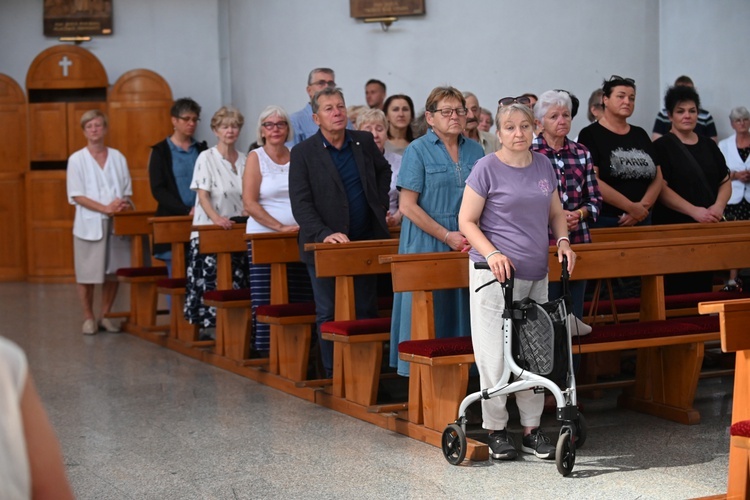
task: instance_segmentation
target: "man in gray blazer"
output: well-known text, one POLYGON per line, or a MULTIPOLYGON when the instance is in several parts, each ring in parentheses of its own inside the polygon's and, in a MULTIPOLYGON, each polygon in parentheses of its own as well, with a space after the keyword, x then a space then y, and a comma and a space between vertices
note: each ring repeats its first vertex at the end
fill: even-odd
MULTIPOLYGON (((379 150, 369 132, 347 130, 347 115, 342 89, 326 87, 315 94, 312 99, 313 119, 320 129, 316 134, 298 144, 291 150, 289 190, 293 216, 300 227, 299 240, 301 260, 306 263, 311 277, 316 308, 316 321, 319 332, 321 323, 334 319, 335 282, 333 278, 316 278, 313 253, 304 252, 304 243, 341 243, 351 241, 389 238, 389 231, 385 220, 389 204, 388 194, 391 177, 390 166, 379 150)), ((355 278, 355 297, 357 318, 377 318, 377 276, 363 276, 355 278)), ((319 338, 323 365, 328 377, 332 375, 333 345, 319 338)))

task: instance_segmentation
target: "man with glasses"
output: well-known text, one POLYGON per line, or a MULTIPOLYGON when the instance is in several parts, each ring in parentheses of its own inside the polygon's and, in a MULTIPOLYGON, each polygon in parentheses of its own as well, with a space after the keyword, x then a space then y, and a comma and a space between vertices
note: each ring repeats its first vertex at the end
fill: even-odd
MULTIPOLYGON (((335 280, 331 278, 317 278, 313 253, 304 251, 305 243, 341 243, 352 241, 389 238, 386 216, 389 206, 389 193, 391 178, 391 168, 376 144, 371 133, 346 129, 347 119, 346 106, 341 89, 326 86, 313 95, 311 103, 312 118, 318 129, 316 133, 290 150, 289 194, 293 215, 299 226, 300 259, 307 265, 311 279, 316 309, 316 322, 320 333, 320 324, 334 319, 335 280)), ((377 276, 358 276, 354 281, 356 318, 360 319, 377 317, 377 276)), ((319 339, 320 351, 327 378, 333 374, 333 342, 319 339)))
MULTIPOLYGON (((318 126, 313 119, 312 105, 308 102, 304 107, 290 116, 290 124, 294 131, 294 137, 287 145, 289 148, 316 134, 318 130, 318 126)), ((333 70, 329 68, 315 68, 308 74, 308 83, 306 89, 308 95, 311 100, 316 93, 328 87, 332 88, 336 88, 335 75, 333 70)), ((347 120, 347 129, 353 128, 347 120)))
MULTIPOLYGON (((705 109, 699 108, 698 113, 698 120, 694 130, 698 135, 711 138, 718 143, 718 133, 712 115, 705 109)), ((656 140, 670 131, 672 127, 672 123, 668 115, 666 108, 662 108, 657 115, 652 132, 652 141, 656 140)), ((674 86, 684 86, 694 88, 694 83, 690 77, 683 75, 675 80, 674 86)))
POLYGON ((488 132, 483 131, 479 129, 479 122, 482 110, 479 105, 477 97, 471 92, 465 91, 463 95, 466 101, 466 107, 468 111, 466 117, 466 122, 463 133, 466 138, 476 141, 482 146, 485 154, 495 153, 500 148, 499 141, 495 135, 488 132))

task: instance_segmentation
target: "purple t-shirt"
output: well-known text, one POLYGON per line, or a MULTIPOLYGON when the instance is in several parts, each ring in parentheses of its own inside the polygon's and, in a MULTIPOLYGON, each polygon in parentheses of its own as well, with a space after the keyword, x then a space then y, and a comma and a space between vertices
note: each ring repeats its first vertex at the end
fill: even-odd
MULTIPOLYGON (((549 214, 552 196, 557 196, 557 177, 549 159, 541 154, 532 151, 532 163, 523 168, 514 168, 500 161, 495 154, 486 155, 476 163, 465 183, 486 201, 479 223, 480 228, 493 245, 510 259, 516 268, 515 278, 532 281, 543 279, 548 273, 548 261, 549 241, 548 236, 549 214)), ((470 259, 474 262, 483 262, 485 258, 472 248, 470 252, 470 259)))

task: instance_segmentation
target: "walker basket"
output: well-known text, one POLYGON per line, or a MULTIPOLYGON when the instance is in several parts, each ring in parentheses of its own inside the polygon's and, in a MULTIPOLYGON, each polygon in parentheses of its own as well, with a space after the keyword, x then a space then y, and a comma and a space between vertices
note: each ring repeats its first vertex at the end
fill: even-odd
POLYGON ((513 355, 519 367, 554 380, 564 379, 567 372, 567 327, 566 318, 567 314, 564 297, 544 304, 539 304, 530 299, 514 302, 512 308, 523 312, 522 319, 513 320, 513 355))

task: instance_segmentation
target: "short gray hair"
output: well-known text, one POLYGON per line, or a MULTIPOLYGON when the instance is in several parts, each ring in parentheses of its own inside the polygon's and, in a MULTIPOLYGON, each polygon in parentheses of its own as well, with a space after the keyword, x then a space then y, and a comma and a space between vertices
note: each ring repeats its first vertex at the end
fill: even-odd
POLYGON ((87 123, 97 118, 102 118, 104 127, 108 129, 108 120, 106 115, 101 111, 97 109, 93 109, 88 111, 87 111, 81 116, 80 123, 82 129, 84 129, 87 123))
POLYGON ((294 131, 287 112, 280 106, 276 105, 270 105, 263 110, 259 116, 257 126, 257 140, 258 145, 265 145, 265 139, 262 135, 263 126, 262 125, 267 119, 273 116, 277 116, 287 122, 287 126, 288 132, 286 142, 292 141, 294 135, 294 131))
POLYGON ((335 71, 330 68, 322 67, 320 68, 316 68, 310 71, 309 75, 308 76, 308 81, 307 85, 309 86, 313 84, 313 80, 312 80, 315 73, 325 73, 331 75, 335 81, 335 71))
POLYGON ((317 114, 319 107, 318 101, 321 96, 332 96, 337 95, 341 97, 342 101, 346 102, 345 101, 342 89, 338 87, 327 87, 315 93, 312 99, 311 104, 313 114, 317 114))
POLYGON ((750 118, 750 113, 747 108, 743 106, 733 108, 730 112, 729 117, 732 122, 738 119, 746 118, 750 118))
POLYGON ((549 90, 540 95, 534 107, 534 115, 537 120, 541 121, 550 109, 555 106, 562 106, 568 109, 568 111, 572 113, 572 102, 569 94, 565 92, 553 90, 549 90))

